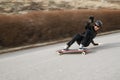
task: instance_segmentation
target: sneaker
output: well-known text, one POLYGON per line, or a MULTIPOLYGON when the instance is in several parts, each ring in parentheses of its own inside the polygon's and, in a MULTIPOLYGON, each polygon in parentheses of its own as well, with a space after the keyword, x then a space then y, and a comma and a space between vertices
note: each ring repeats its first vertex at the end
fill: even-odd
POLYGON ((84 48, 79 48, 78 51, 84 51, 84 48))
POLYGON ((86 51, 88 49, 84 47, 82 48, 77 49, 81 51, 86 51))
POLYGON ((79 50, 84 50, 84 48, 82 47, 85 47, 81 44, 80 43, 79 50))
POLYGON ((67 45, 66 44, 63 50, 69 50, 69 46, 67 45))
POLYGON ((78 50, 83 51, 87 50, 86 49, 81 43, 78 50))

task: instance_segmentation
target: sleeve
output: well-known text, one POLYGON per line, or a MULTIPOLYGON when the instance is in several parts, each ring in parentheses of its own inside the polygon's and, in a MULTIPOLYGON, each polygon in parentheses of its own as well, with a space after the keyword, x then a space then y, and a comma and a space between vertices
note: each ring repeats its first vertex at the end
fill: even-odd
POLYGON ((85 30, 86 29, 90 28, 90 24, 92 24, 90 22, 86 22, 85 26, 85 30))
POLYGON ((91 42, 94 46, 95 43, 93 39, 91 42))
POLYGON ((94 16, 90 16, 88 21, 87 21, 85 25, 85 29, 87 29, 91 27, 91 24, 95 23, 94 22, 94 16))
POLYGON ((94 42, 94 40, 92 40, 91 43, 95 46, 99 45, 99 44, 94 42))

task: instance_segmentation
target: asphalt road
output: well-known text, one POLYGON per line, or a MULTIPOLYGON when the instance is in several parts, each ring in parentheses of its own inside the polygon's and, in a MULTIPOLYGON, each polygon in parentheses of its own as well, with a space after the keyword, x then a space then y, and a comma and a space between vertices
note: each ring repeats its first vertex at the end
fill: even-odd
MULTIPOLYGON (((61 49, 62 49, 65 44, 66 43, 61 43, 47 46, 34 48, 25 50, 18 51, 16 52, 12 52, 0 55, 0 80, 120 80, 120 37, 120 33, 113 33, 115 34, 111 34, 97 37, 95 40, 97 42, 102 43, 98 46, 92 46, 92 44, 88 47, 90 52, 86 55, 78 54, 66 54, 61 56, 56 53, 56 50, 61 49)), ((76 43, 70 48, 78 48, 78 46, 76 43)))

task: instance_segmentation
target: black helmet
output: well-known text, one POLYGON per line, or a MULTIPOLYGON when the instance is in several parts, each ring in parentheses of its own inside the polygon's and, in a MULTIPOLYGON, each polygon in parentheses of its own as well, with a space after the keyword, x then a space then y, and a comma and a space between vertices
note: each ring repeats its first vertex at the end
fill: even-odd
POLYGON ((101 27, 102 27, 103 24, 101 20, 96 20, 95 23, 96 26, 101 27))

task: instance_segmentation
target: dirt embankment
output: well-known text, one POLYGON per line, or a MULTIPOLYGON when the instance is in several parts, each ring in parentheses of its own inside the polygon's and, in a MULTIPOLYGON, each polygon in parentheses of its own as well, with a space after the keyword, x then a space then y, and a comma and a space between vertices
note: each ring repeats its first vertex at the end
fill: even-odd
POLYGON ((102 32, 114 30, 120 29, 120 10, 67 10, 65 11, 48 11, 32 12, 27 14, 9 15, 0 15, 0 45, 2 45, 4 47, 14 47, 18 46, 31 44, 36 43, 41 43, 43 42, 55 40, 62 39, 73 36, 75 34, 79 32, 83 32, 84 30, 84 25, 90 15, 94 15, 95 17, 95 19, 99 19, 103 21, 104 25, 102 31, 102 32))
POLYGON ((120 1, 106 0, 36 0, 38 1, 34 0, 33 1, 29 0, 12 0, 14 1, 10 0, 2 0, 2 1, 0 0, 0 13, 9 14, 24 14, 28 12, 35 11, 44 11, 48 10, 46 11, 59 10, 71 10, 75 9, 73 10, 86 9, 102 9, 100 8, 104 9, 102 8, 107 9, 120 9, 120 1))

